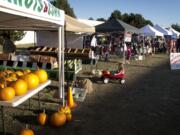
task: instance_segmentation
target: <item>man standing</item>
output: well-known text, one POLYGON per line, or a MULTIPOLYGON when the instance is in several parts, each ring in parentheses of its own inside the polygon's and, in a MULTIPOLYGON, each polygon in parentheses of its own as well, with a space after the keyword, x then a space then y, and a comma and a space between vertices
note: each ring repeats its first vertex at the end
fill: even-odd
POLYGON ((180 34, 179 37, 176 42, 176 46, 177 52, 180 52, 180 34))

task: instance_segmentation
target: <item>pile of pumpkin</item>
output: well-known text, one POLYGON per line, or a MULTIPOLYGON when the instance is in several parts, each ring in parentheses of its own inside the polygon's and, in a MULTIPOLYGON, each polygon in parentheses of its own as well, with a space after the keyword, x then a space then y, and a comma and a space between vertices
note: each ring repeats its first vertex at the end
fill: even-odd
POLYGON ((48 75, 46 71, 42 69, 39 69, 35 71, 32 71, 28 69, 20 71, 21 70, 16 71, 10 70, 5 70, 0 72, 0 100, 3 101, 8 101, 12 100, 15 96, 21 96, 25 94, 30 90, 32 90, 38 87, 39 85, 40 84, 46 82, 48 79, 48 75))
MULTIPOLYGON (((58 111, 52 114, 49 120, 50 124, 54 127, 60 127, 64 125, 68 122, 72 120, 72 115, 70 107, 66 106, 62 107, 60 107, 58 111)), ((43 126, 47 124, 48 122, 48 116, 45 111, 45 109, 43 112, 38 114, 37 119, 38 123, 43 126)), ((19 135, 34 135, 34 131, 26 126, 26 128, 21 130, 19 135)))
MULTIPOLYGON (((49 121, 51 125, 55 127, 59 127, 65 125, 65 123, 70 121, 72 120, 72 116, 71 109, 67 106, 63 106, 65 107, 60 107, 57 112, 54 112, 50 117, 50 121, 49 121)), ((48 117, 44 110, 42 113, 38 114, 38 115, 37 119, 39 124, 41 125, 45 125, 47 123, 48 117)))

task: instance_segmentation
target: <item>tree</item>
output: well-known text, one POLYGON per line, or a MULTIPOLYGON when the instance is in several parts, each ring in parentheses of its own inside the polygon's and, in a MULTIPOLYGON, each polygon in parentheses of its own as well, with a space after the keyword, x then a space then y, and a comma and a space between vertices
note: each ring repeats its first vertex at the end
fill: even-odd
POLYGON ((121 20, 122 19, 121 12, 119 10, 115 10, 111 13, 111 17, 110 15, 109 20, 114 19, 112 18, 119 19, 121 20))
POLYGON ((98 18, 95 20, 100 21, 107 21, 103 18, 98 18))
POLYGON ((11 31, 5 30, 1 30, 0 32, 0 36, 1 40, 0 38, 0 44, 2 44, 3 39, 2 41, 3 38, 3 34, 8 34, 10 37, 12 41, 17 41, 22 39, 25 33, 23 32, 25 31, 19 31, 9 30, 11 31))
POLYGON ((170 26, 179 32, 180 32, 180 26, 177 22, 176 24, 173 24, 170 26))
POLYGON ((60 9, 65 11, 65 14, 69 15, 69 16, 77 18, 76 17, 74 13, 73 8, 70 7, 70 5, 67 0, 52 0, 51 3, 52 4, 56 7, 60 9))
POLYGON ((88 21, 89 20, 94 20, 93 17, 89 17, 88 21))

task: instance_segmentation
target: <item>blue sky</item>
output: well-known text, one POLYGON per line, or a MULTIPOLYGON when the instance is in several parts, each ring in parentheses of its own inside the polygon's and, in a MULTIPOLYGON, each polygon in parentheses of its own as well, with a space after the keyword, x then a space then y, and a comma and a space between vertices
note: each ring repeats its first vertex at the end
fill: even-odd
POLYGON ((77 17, 78 18, 89 19, 87 18, 92 17, 95 19, 102 17, 106 19, 108 18, 113 11, 117 9, 118 10, 122 12, 120 13, 138 13, 142 14, 145 18, 151 20, 154 24, 158 24, 164 26, 168 26, 176 23, 180 24, 180 0, 68 0, 75 13, 77 17))

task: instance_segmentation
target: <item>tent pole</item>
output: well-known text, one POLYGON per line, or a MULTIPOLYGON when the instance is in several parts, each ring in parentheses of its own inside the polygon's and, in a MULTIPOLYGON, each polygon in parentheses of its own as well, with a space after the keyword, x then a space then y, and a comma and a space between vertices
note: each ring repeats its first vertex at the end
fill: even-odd
POLYGON ((61 59, 62 54, 61 53, 62 40, 61 36, 62 38, 62 27, 59 27, 58 30, 58 34, 59 38, 58 36, 59 41, 58 52, 58 61, 59 73, 58 71, 59 75, 58 77, 59 81, 59 96, 61 100, 63 96, 62 93, 62 77, 61 72, 62 68, 61 65, 62 67, 61 63, 62 65, 61 61, 62 57, 61 59))
POLYGON ((65 30, 64 25, 61 30, 62 36, 61 34, 62 43, 61 50, 62 48, 61 53, 62 57, 61 55, 62 59, 61 65, 62 71, 61 75, 62 73, 62 94, 63 106, 65 106, 65 95, 64 82, 65 82, 64 79, 64 51, 65 43, 64 45, 65 41, 65 36, 64 38, 65 34, 65 30))

